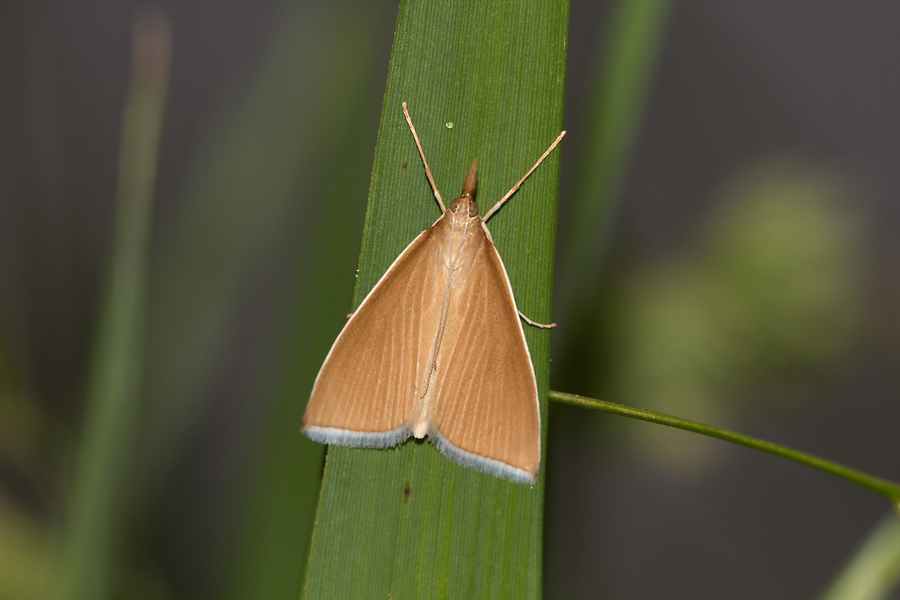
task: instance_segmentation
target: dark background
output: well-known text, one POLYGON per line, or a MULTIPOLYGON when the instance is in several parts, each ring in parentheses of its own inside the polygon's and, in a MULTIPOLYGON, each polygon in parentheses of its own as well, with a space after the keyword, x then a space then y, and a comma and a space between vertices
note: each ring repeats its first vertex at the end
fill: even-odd
MULTIPOLYGON (((788 177, 820 177, 838 209, 828 214, 851 230, 849 246, 857 257, 840 274, 855 291, 846 308, 827 313, 852 324, 825 360, 786 359, 777 369, 760 368, 731 386, 727 406, 714 409, 643 403, 796 447, 898 481, 897 319, 900 202, 900 10, 888 3, 692 1, 676 3, 666 31, 601 269, 589 276, 601 281, 594 346, 583 349, 590 361, 640 369, 641 361, 618 363, 616 326, 635 318, 617 308, 628 296, 633 276, 699 260, 695 245, 740 174, 783 161, 788 177)), ((59 510, 58 480, 71 461, 52 449, 76 437, 114 210, 121 114, 130 68, 131 22, 139 2, 50 2, 0 3, 0 372, 45 425, 31 442, 4 448, 41 448, 26 460, 9 453, 3 460, 0 488, 12 505, 51 520, 59 510)), ((640 442, 660 428, 554 405, 548 446, 545 585, 547 598, 806 598, 818 595, 890 508, 882 498, 826 474, 716 441, 671 462, 664 456, 691 434, 677 433, 657 447, 640 442)), ((197 426, 165 475, 146 515, 147 556, 177 598, 213 597, 222 574, 231 512, 254 446, 260 389, 284 305, 291 254, 305 229, 283 227, 249 265, 239 305, 201 393, 206 399, 197 426)), ((235 0, 228 2, 165 2, 173 27, 173 66, 160 161, 154 238, 164 245, 210 141, 242 104, 289 9, 285 1, 235 0)), ((572 5, 560 209, 563 241, 569 195, 578 193, 579 149, 584 147, 611 10, 609 2, 574 1, 572 5)), ((368 7, 372 71, 357 87, 359 161, 340 167, 354 197, 319 200, 339 204, 359 232, 361 225, 396 12, 394 1, 368 7)), ((573 348, 555 349, 553 388, 636 404, 644 391, 615 373, 610 385, 588 368, 555 369, 573 348)), ((312 23, 328 10, 324 2, 301 7, 312 23)), ((316 185, 297 180, 291 187, 298 195, 316 185)), ((567 315, 554 314, 564 341, 567 315)), ((304 61, 327 60, 311 50, 304 61)))

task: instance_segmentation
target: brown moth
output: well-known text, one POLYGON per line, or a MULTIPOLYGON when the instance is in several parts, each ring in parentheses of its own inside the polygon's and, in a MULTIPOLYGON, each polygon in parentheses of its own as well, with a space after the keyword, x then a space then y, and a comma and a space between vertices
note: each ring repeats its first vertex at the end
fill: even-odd
POLYGON ((427 176, 443 214, 433 225, 414 239, 388 269, 348 321, 332 347, 316 379, 303 421, 303 433, 321 443, 372 448, 392 446, 412 436, 420 439, 428 436, 445 456, 461 464, 518 483, 535 484, 541 456, 540 412, 534 371, 509 279, 485 223, 551 152, 566 133, 559 136, 518 183, 481 218, 473 198, 477 177, 477 160, 471 165, 460 196, 445 209, 405 103, 402 108, 423 162, 427 176))

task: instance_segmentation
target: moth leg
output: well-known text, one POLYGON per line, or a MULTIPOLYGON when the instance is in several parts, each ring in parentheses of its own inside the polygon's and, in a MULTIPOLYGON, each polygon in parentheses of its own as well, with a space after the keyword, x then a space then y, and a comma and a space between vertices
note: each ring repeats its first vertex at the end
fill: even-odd
POLYGON ((542 328, 551 328, 556 326, 556 323, 544 324, 534 321, 530 319, 523 313, 517 309, 520 318, 529 324, 535 327, 542 328))

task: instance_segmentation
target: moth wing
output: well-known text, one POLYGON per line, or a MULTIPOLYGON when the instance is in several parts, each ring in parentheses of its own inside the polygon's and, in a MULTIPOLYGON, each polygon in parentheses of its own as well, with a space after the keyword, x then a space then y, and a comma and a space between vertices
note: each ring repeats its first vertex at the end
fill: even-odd
POLYGON ((460 463, 506 479, 531 484, 536 481, 541 453, 539 401, 534 370, 510 284, 502 261, 486 231, 481 231, 482 243, 466 275, 451 285, 451 299, 433 385, 435 395, 429 435, 445 455, 460 463))
POLYGON ((317 377, 304 415, 302 431, 310 438, 323 443, 364 447, 383 447, 393 445, 408 437, 411 431, 409 421, 425 381, 425 372, 440 319, 440 307, 446 284, 447 270, 436 268, 436 237, 434 226, 417 236, 393 263, 348 321, 332 347, 317 377))

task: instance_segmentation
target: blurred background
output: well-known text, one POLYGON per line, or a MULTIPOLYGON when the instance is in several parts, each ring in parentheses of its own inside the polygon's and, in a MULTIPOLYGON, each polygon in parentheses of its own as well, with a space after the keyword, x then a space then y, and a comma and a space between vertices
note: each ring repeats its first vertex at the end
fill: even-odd
MULTIPOLYGON (((900 277, 900 9, 887 3, 686 1, 633 3, 572 1, 560 209, 552 388, 666 412, 759 436, 899 481, 900 277), (632 34, 644 52, 622 76, 613 69, 632 34), (627 4, 651 7, 628 16, 627 4)), ((322 462, 322 448, 300 437, 299 422, 314 377, 349 308, 397 7, 396 2, 241 0, 226 2, 160 2, 170 26, 171 54, 149 252, 146 334, 138 337, 140 404, 133 406, 136 427, 119 433, 132 449, 123 477, 104 482, 114 519, 111 598, 296 598, 322 462)), ((133 22, 145 2, 0 2, 0 598, 45 598, 65 558, 64 525, 72 512, 97 369, 95 354, 112 254, 123 118, 131 75, 133 22)), ((811 598, 821 595, 890 509, 883 498, 824 474, 756 452, 626 419, 554 404, 549 417, 544 595, 549 598, 811 598)))

